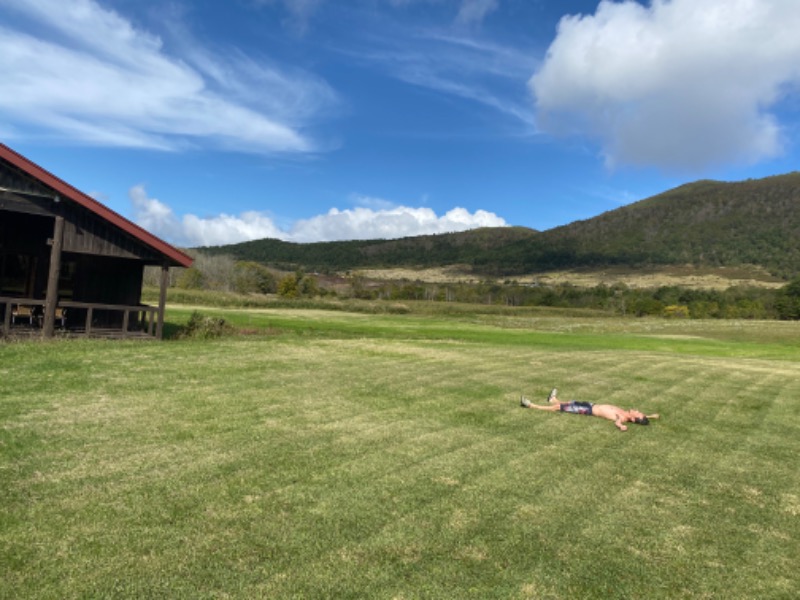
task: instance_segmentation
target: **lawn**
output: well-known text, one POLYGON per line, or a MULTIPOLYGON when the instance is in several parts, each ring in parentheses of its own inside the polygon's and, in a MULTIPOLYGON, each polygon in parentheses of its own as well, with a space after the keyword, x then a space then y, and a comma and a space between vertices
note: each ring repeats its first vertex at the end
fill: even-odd
MULTIPOLYGON (((574 317, 544 312, 438 313, 411 308, 403 315, 296 309, 200 309, 242 327, 247 334, 212 340, 0 342, 0 598, 793 598, 800 586, 796 557, 800 556, 800 323, 679 321, 574 317), (623 433, 600 419, 520 409, 519 393, 542 399, 557 384, 563 398, 606 401, 662 414, 662 420, 623 433)), ((167 317, 173 327, 188 320, 191 308, 172 308, 167 317)))

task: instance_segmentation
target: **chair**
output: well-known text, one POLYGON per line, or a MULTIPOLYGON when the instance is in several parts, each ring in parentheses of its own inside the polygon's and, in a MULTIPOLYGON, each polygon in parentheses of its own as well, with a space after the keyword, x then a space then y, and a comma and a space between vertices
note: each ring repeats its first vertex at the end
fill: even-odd
POLYGON ((35 307, 26 305, 16 305, 12 310, 11 316, 12 318, 12 323, 16 324, 18 318, 28 319, 28 323, 33 326, 35 317, 34 311, 35 307))
POLYGON ((65 328, 66 320, 67 309, 60 307, 56 307, 55 312, 55 320, 60 321, 61 329, 65 328))

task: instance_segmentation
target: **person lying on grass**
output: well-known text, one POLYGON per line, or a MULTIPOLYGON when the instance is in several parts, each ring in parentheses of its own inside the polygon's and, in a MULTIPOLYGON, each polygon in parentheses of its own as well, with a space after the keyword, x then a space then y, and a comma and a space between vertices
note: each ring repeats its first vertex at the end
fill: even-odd
POLYGON ((659 418, 658 414, 645 415, 637 410, 626 410, 610 404, 595 404, 588 402, 571 401, 562 403, 557 399, 557 389, 553 388, 548 397, 548 405, 544 406, 534 404, 524 396, 521 397, 521 407, 530 408, 552 412, 563 412, 600 417, 614 422, 615 426, 622 431, 627 431, 627 426, 623 424, 629 422, 644 425, 649 425, 649 420, 659 418))

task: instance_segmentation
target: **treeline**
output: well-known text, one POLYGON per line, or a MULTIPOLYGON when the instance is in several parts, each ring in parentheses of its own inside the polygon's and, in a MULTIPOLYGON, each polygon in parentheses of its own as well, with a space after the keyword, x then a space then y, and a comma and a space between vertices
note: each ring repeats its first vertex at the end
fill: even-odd
POLYGON ((543 286, 522 285, 512 282, 499 283, 491 282, 448 284, 435 284, 419 282, 385 282, 368 286, 354 282, 353 295, 358 298, 382 300, 419 300, 489 304, 502 304, 512 306, 537 306, 591 309, 622 315, 642 316, 659 316, 675 318, 776 319, 800 319, 800 279, 779 290, 751 287, 734 287, 724 290, 698 290, 667 286, 651 289, 630 288, 624 284, 602 285, 586 288, 565 284, 543 286))
POLYGON ((499 260, 504 260, 505 249, 517 242, 531 240, 537 235, 537 231, 522 227, 505 227, 501 228, 482 228, 463 232, 418 236, 387 240, 367 240, 307 243, 301 244, 272 239, 265 239, 214 247, 201 247, 194 250, 205 255, 218 256, 231 256, 238 260, 250 261, 266 265, 279 270, 289 271, 299 269, 324 273, 334 273, 368 267, 385 268, 411 266, 424 266, 431 267, 457 264, 476 265, 487 256, 497 256, 499 260))
MULTIPOLYGON (((724 290, 700 290, 683 288, 679 286, 664 286, 653 289, 630 288, 624 284, 600 285, 588 288, 565 284, 552 285, 522 284, 513 280, 467 282, 442 284, 417 281, 375 281, 354 273, 341 277, 327 276, 298 270, 287 272, 274 270, 252 261, 240 261, 228 256, 211 256, 196 252, 193 267, 175 272, 170 285, 181 289, 223 291, 244 294, 272 294, 285 298, 304 298, 320 296, 396 301, 415 300, 515 306, 536 306, 591 309, 621 315, 687 318, 800 319, 800 277, 778 290, 755 287, 734 287, 724 290)), ((146 284, 158 286, 158 269, 146 273, 146 284)))
MULTIPOLYGON (((181 289, 222 291, 243 294, 276 294, 288 298, 323 295, 328 291, 319 287, 316 278, 306 274, 301 270, 289 273, 281 273, 255 262, 236 260, 229 256, 218 256, 208 255, 194 251, 192 253, 194 260, 193 266, 187 269, 172 269, 169 286, 181 289)), ((149 268, 145 270, 144 284, 153 287, 159 286, 160 269, 149 268)))

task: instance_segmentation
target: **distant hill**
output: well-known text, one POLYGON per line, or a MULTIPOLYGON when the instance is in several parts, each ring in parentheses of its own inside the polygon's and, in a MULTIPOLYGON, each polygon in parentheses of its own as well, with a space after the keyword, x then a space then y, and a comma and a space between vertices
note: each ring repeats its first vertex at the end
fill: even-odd
POLYGON ((800 173, 732 183, 701 181, 685 185, 584 221, 580 221, 544 232, 529 245, 508 250, 518 256, 519 263, 506 268, 530 271, 579 266, 616 265, 640 266, 645 265, 690 264, 700 266, 734 266, 754 263, 783 276, 797 274, 800 270, 800 173))
POLYGON ((535 230, 522 227, 504 227, 500 228, 483 228, 456 233, 417 236, 390 240, 369 240, 297 244, 273 239, 266 239, 221 246, 196 248, 204 253, 230 255, 241 260, 249 260, 289 270, 300 268, 310 271, 341 271, 359 268, 424 267, 459 264, 473 265, 485 256, 503 252, 503 248, 528 241, 538 234, 535 230))
POLYGON ((421 236, 402 239, 294 244, 273 240, 261 240, 226 246, 200 249, 215 254, 222 253, 277 266, 323 271, 391 267, 428 267, 458 264, 470 265, 475 272, 496 275, 509 275, 584 267, 673 265, 720 266, 759 265, 780 276, 791 277, 800 273, 800 172, 739 182, 700 181, 685 185, 592 218, 542 232, 520 227, 479 229, 461 233, 421 236))

